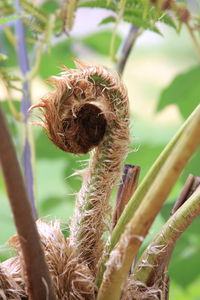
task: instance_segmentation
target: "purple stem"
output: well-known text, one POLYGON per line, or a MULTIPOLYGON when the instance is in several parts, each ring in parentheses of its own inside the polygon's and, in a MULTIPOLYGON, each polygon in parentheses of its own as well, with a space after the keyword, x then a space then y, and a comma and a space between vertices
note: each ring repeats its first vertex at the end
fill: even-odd
POLYGON ((124 42, 121 53, 121 56, 117 66, 117 70, 121 76, 123 72, 128 58, 131 51, 133 47, 136 40, 139 28, 137 26, 131 25, 127 36, 124 42))
MULTIPOLYGON (((28 73, 30 69, 29 66, 29 61, 26 47, 25 34, 25 30, 24 25, 21 18, 16 20, 15 30, 17 41, 17 49, 18 59, 21 71, 23 75, 24 80, 23 81, 23 95, 21 103, 21 111, 24 117, 25 133, 25 143, 22 155, 22 160, 25 180, 30 201, 34 217, 37 218, 37 215, 34 198, 34 185, 32 165, 31 158, 31 148, 28 136, 28 130, 27 126, 29 117, 28 110, 31 105, 31 97, 30 93, 29 82, 27 78, 28 73)), ((15 8, 19 15, 22 13, 22 10, 19 3, 19 0, 15 0, 15 8)))

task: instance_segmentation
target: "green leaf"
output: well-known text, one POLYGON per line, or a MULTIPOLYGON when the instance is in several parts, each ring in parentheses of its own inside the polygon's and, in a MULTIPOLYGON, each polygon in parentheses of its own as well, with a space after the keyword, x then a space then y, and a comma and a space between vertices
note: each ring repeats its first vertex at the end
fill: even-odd
POLYGON ((114 22, 116 22, 116 18, 114 16, 110 16, 105 18, 98 24, 101 25, 106 24, 114 22))
POLYGON ((176 104, 178 107, 183 117, 186 118, 194 109, 200 101, 200 66, 197 66, 184 73, 177 75, 167 88, 163 90, 158 103, 157 110, 159 111, 171 104, 176 104))
POLYGON ((0 18, 0 24, 3 24, 8 22, 11 21, 15 20, 21 17, 22 16, 16 15, 11 16, 2 18, 0 18))
POLYGON ((72 40, 68 39, 58 43, 53 47, 52 47, 50 52, 46 51, 48 52, 43 53, 39 72, 42 77, 42 78, 46 79, 51 76, 57 74, 61 72, 61 67, 66 64, 69 68, 74 67, 74 64, 71 58, 74 57, 74 53, 71 50, 71 41, 72 40))
MULTIPOLYGON (((98 53, 99 53, 102 55, 108 55, 109 53, 111 37, 112 37, 112 32, 108 31, 103 31, 91 35, 83 39, 83 41, 86 45, 90 47, 98 53)), ((121 43, 121 39, 119 35, 117 35, 116 38, 115 48, 115 52, 116 52, 121 43)))
POLYGON ((106 0, 98 0, 94 1, 92 0, 90 1, 80 1, 78 5, 78 7, 85 7, 98 8, 102 8, 109 9, 115 11, 118 9, 118 6, 114 5, 111 1, 109 2, 106 0))
POLYGON ((159 19, 159 21, 164 23, 173 28, 177 30, 177 27, 173 19, 170 15, 166 14, 163 14, 159 19))
POLYGON ((146 30, 150 30, 160 35, 162 35, 162 34, 158 28, 154 25, 153 25, 147 20, 140 19, 142 18, 138 16, 133 16, 125 15, 124 17, 124 21, 131 23, 136 26, 140 28, 144 28, 146 30))
POLYGON ((44 23, 45 25, 46 21, 47 23, 48 17, 42 9, 26 0, 21 0, 20 3, 26 13, 31 15, 31 16, 36 18, 38 21, 39 22, 44 23))
POLYGON ((44 1, 46 2, 42 3, 41 9, 46 13, 48 14, 53 13, 51 14, 55 13, 55 12, 59 7, 59 6, 58 2, 50 0, 48 1, 44 1))

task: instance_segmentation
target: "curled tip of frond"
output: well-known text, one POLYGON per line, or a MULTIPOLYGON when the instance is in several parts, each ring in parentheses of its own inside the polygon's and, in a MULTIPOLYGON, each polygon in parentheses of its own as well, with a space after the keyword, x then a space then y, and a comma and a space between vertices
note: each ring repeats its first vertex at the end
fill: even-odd
POLYGON ((47 80, 55 83, 55 91, 51 93, 38 104, 33 106, 31 109, 36 108, 42 108, 44 117, 45 128, 51 141, 58 147, 66 152, 77 153, 87 153, 95 147, 99 145, 103 139, 107 128, 107 122, 110 117, 108 113, 111 109, 112 99, 109 99, 109 89, 119 89, 120 93, 125 95, 125 90, 119 80, 118 76, 106 68, 98 66, 89 66, 76 59, 73 59, 78 69, 71 69, 65 68, 64 72, 61 73, 61 76, 55 76, 47 80))
MULTIPOLYGON (((87 265, 83 263, 74 255, 73 250, 69 245, 68 241, 64 236, 60 228, 60 222, 58 221, 47 223, 41 220, 37 220, 37 227, 41 240, 46 260, 52 279, 56 296, 56 300, 69 300, 80 299, 91 300, 95 299, 96 286, 95 285, 94 279, 87 265)), ((12 262, 6 261, 3 265, 7 272, 9 274, 15 285, 20 281, 20 287, 23 287, 26 291, 26 276, 23 276, 23 272, 22 268, 23 264, 23 259, 18 236, 16 235, 9 240, 9 244, 18 251, 18 255, 12 262)), ((11 298, 15 300, 19 298, 11 298)))

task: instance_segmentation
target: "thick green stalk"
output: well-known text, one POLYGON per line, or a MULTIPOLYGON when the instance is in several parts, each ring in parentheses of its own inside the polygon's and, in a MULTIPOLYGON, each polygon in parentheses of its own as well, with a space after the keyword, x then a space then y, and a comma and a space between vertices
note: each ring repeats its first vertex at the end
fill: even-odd
POLYGON ((185 131, 185 130, 192 121, 195 116, 199 114, 200 106, 198 106, 183 124, 176 134, 167 145, 152 166, 146 175, 136 191, 134 195, 125 208, 116 226, 113 231, 111 238, 111 242, 110 249, 114 247, 118 241, 126 225, 132 217, 136 211, 143 199, 145 195, 148 191, 156 177, 159 173, 161 168, 165 162, 168 158, 172 150, 179 140, 185 131))
POLYGON ((168 253, 175 244, 177 240, 180 236, 192 222, 200 213, 200 186, 181 207, 177 210, 175 214, 170 217, 170 218, 142 255, 136 265, 132 278, 137 281, 140 281, 149 285, 153 279, 151 274, 156 274, 156 277, 159 276, 158 272, 164 257, 168 257, 168 253))
POLYGON ((159 174, 146 194, 140 206, 128 224, 117 245, 110 254, 110 258, 107 262, 107 268, 104 274, 103 281, 99 289, 98 300, 102 300, 107 299, 112 300, 116 300, 120 299, 121 292, 123 284, 128 275, 129 269, 132 262, 139 249, 140 246, 156 216, 161 208, 170 191, 186 164, 200 144, 200 137, 199 133, 200 123, 200 107, 199 105, 191 121, 185 129, 179 140, 174 147, 165 163, 160 170, 159 174))
MULTIPOLYGON (((200 107, 198 106, 183 124, 176 134, 170 141, 165 148, 161 153, 150 169, 137 189, 132 198, 128 203, 125 208, 116 225, 112 233, 110 243, 108 247, 108 255, 110 252, 118 242, 121 235, 124 231, 127 224, 136 212, 138 208, 143 200, 149 189, 159 174, 160 170, 168 158, 171 152, 181 137, 184 133, 186 129, 192 121, 195 116, 199 114, 200 107)), ((105 270, 105 264, 108 258, 107 254, 103 259, 101 263, 100 270, 98 276, 97 281, 98 287, 102 280, 103 274, 105 270)))

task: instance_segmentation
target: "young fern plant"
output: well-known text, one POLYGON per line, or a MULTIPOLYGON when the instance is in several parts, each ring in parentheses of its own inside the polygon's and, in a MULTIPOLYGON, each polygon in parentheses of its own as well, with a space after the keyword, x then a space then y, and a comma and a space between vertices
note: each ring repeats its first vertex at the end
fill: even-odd
MULTIPOLYGON (((16 256, 0 264, 0 286, 2 294, 5 299, 13 299, 13 295, 17 295, 16 299, 44 299, 44 296, 38 298, 31 278, 36 279, 35 285, 40 284, 40 292, 48 299, 65 300, 72 300, 76 299, 85 300, 116 300, 163 299, 160 287, 151 282, 151 286, 147 288, 151 271, 139 260, 130 274, 130 268, 141 244, 170 190, 189 159, 200 144, 199 130, 200 122, 200 106, 196 109, 169 144, 153 166, 136 192, 123 211, 112 233, 108 247, 102 238, 103 233, 109 229, 109 221, 111 214, 109 203, 110 195, 116 181, 121 175, 123 162, 128 152, 129 138, 129 114, 127 93, 124 85, 116 73, 104 67, 86 65, 75 59, 77 69, 65 69, 61 74, 50 79, 55 84, 55 90, 45 97, 30 109, 38 108, 43 112, 42 123, 37 123, 45 128, 50 139, 54 144, 64 151, 76 154, 85 153, 91 150, 91 157, 88 167, 81 172, 83 179, 82 187, 77 196, 74 215, 71 220, 69 237, 65 238, 61 230, 59 220, 49 224, 41 220, 37 220, 37 231, 33 221, 31 226, 34 227, 36 240, 39 232, 40 239, 36 244, 41 253, 42 248, 47 266, 42 276, 31 262, 35 248, 31 232, 26 230, 29 226, 29 217, 25 218, 21 217, 23 205, 26 197, 17 205, 20 193, 13 193, 17 181, 13 180, 7 185, 18 234, 9 240, 10 245, 18 251, 16 256), (26 241, 29 236, 29 243, 28 247, 26 241)), ((156 252, 151 250, 163 246, 161 250, 172 248, 167 243, 165 237, 174 243, 180 235, 180 230, 184 230, 200 212, 200 188, 187 201, 169 220, 152 243, 142 256, 150 264, 162 260, 161 251, 156 252)), ((2 143, 0 154, 1 163, 9 176, 13 175, 6 166, 11 162, 6 159, 5 151, 6 143, 2 143)), ((0 130, 2 142, 6 140, 4 130, 0 130)), ((46 265, 41 259, 40 264, 46 265)), ((27 206, 29 213, 31 208, 27 206)))
POLYGON ((45 98, 38 104, 32 107, 38 107, 43 108, 44 117, 44 121, 41 125, 47 130, 49 137, 53 143, 63 150, 72 153, 86 153, 94 148, 91 154, 91 159, 88 168, 82 172, 83 178, 83 184, 76 201, 75 212, 70 225, 70 244, 74 249, 78 257, 89 265, 92 272, 96 273, 99 260, 102 254, 103 246, 101 239, 102 235, 106 228, 110 214, 109 198, 116 179, 120 177, 123 161, 128 152, 129 138, 129 118, 128 99, 126 89, 116 73, 102 66, 88 66, 76 60, 75 61, 79 69, 67 69, 62 73, 60 77, 54 77, 50 80, 56 84, 56 91, 52 93, 45 98))

